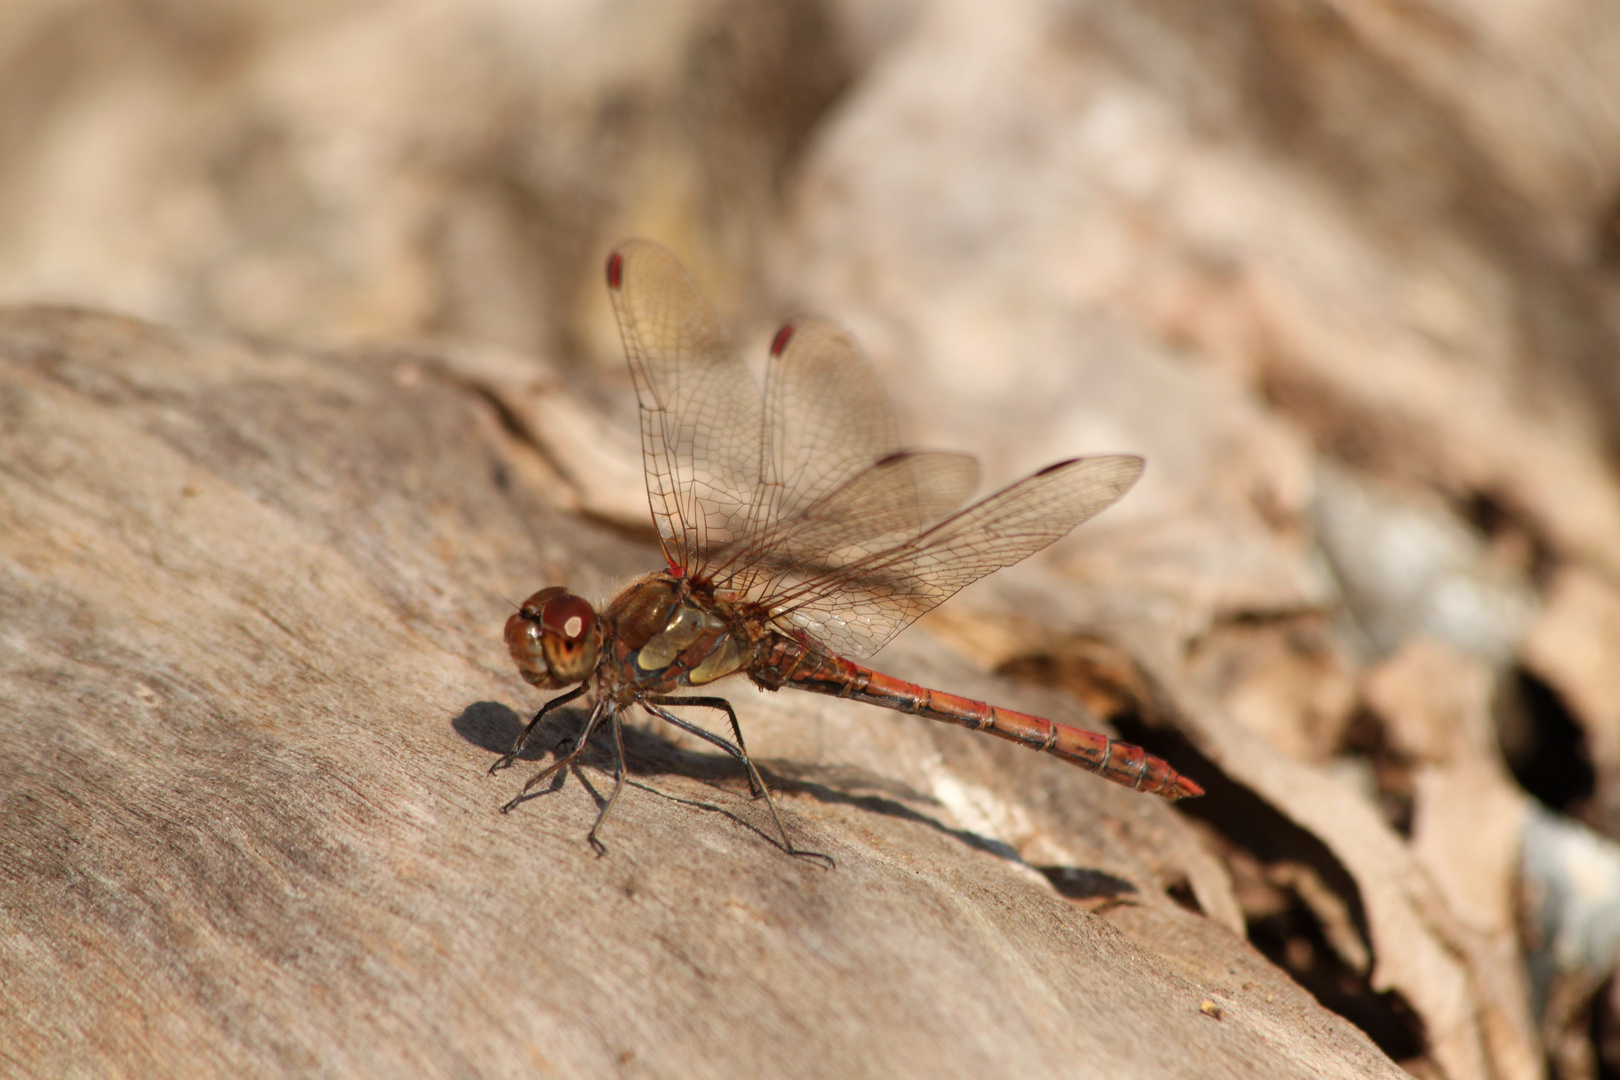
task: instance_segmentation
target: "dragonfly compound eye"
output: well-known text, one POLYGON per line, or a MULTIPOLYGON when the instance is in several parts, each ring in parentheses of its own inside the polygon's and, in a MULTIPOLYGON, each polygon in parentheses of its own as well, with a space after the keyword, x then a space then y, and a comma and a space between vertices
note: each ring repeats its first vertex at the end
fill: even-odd
POLYGON ((505 639, 514 662, 525 680, 538 687, 551 689, 583 681, 595 668, 600 643, 600 626, 589 603, 559 587, 552 587, 533 594, 506 622, 505 639))
POLYGON ((547 599, 540 610, 541 643, 544 657, 552 676, 565 684, 581 681, 590 675, 596 665, 601 637, 600 627, 595 612, 588 602, 577 596, 565 593, 547 599))

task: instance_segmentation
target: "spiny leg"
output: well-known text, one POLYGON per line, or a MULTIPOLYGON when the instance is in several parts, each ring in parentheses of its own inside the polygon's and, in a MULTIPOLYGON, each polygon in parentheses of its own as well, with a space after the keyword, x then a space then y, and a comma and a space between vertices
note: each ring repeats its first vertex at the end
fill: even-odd
POLYGON ((574 689, 545 703, 517 738, 511 751, 501 756, 489 769, 490 774, 511 765, 524 746, 531 734, 537 727, 548 712, 576 699, 586 692, 589 687, 589 681, 574 689))
POLYGON ((609 716, 615 743, 616 755, 615 786, 600 812, 588 835, 588 842, 599 857, 606 855, 606 847, 599 840, 597 834, 613 807, 624 784, 625 768, 621 722, 617 711, 612 711, 609 716))
MULTIPOLYGON (((661 696, 641 699, 641 704, 646 710, 664 720, 721 748, 744 763, 749 773, 751 785, 755 785, 766 801, 780 835, 783 847, 786 853, 824 859, 835 866, 831 857, 821 853, 796 849, 789 838, 775 803, 752 761, 744 749, 699 726, 683 720, 659 706, 663 704, 681 705, 721 699, 695 699, 678 696, 661 696)), ((728 702, 726 708, 729 714, 730 710, 728 702)))
POLYGON ((529 790, 547 778, 569 765, 582 754, 588 744, 588 740, 605 713, 610 716, 614 714, 610 699, 602 698, 593 708, 575 746, 571 751, 531 777, 516 796, 501 808, 501 813, 507 813, 521 803, 529 790))
MULTIPOLYGON (((745 761, 750 760, 737 716, 728 700, 720 697, 692 697, 672 695, 660 695, 649 698, 656 704, 665 705, 706 707, 723 711, 727 716, 736 741, 736 745, 741 751, 740 757, 745 761)), ((749 775, 751 794, 755 797, 764 797, 767 793, 762 784, 757 781, 751 766, 749 775)))

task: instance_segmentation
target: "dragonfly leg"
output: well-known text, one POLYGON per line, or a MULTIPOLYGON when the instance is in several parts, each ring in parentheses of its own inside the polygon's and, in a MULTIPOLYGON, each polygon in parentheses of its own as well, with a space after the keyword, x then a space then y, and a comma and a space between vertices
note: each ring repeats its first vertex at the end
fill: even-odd
POLYGON ((490 774, 511 765, 524 746, 531 734, 549 711, 576 699, 586 692, 589 686, 587 681, 576 688, 545 703, 517 738, 511 751, 501 756, 489 769, 490 774))
MULTIPOLYGON (((739 722, 731 704, 727 699, 719 697, 697 697, 668 695, 652 698, 656 704, 666 705, 706 707, 723 711, 727 716, 736 741, 736 747, 742 751, 740 755, 728 748, 729 752, 745 761, 750 761, 739 722)), ((765 788, 756 779, 756 775, 751 768, 749 774, 751 793, 754 797, 764 797, 766 793, 765 788)))
POLYGON ((602 698, 592 710, 574 748, 568 753, 538 772, 527 781, 517 796, 501 807, 502 814, 509 812, 522 802, 529 791, 547 778, 569 765, 582 754, 588 745, 589 738, 604 716, 613 716, 610 698, 602 698))
POLYGON ((609 717, 615 742, 616 756, 615 783, 612 791, 602 808, 588 835, 588 842, 599 857, 606 855, 606 848, 598 838, 598 832, 612 809, 620 793, 624 783, 625 769, 621 722, 618 714, 615 710, 609 717))
MULTIPOLYGON (((668 704, 678 706, 724 700, 674 696, 641 698, 641 704, 649 712, 719 747, 738 759, 744 764, 749 774, 751 786, 765 798, 780 836, 784 850, 789 854, 810 856, 832 862, 830 857, 820 853, 796 849, 789 838, 775 803, 747 752, 740 744, 741 740, 739 730, 739 744, 735 744, 696 725, 683 720, 660 706, 668 704)), ((727 713, 731 713, 729 703, 723 703, 727 713)), ((737 730, 734 713, 732 719, 734 730, 737 730)))

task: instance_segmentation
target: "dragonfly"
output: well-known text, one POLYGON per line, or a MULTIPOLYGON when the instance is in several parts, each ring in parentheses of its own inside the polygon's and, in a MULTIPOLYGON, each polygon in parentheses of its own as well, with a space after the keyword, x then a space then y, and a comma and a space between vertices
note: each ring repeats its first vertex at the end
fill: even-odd
POLYGON ((736 713, 727 698, 701 691, 727 676, 744 675, 764 691, 791 688, 850 699, 990 733, 1086 769, 1112 781, 1174 801, 1203 791, 1159 757, 1105 735, 903 681, 859 664, 919 617, 982 576, 1032 555, 1119 500, 1141 476, 1145 461, 1134 455, 1094 455, 1063 460, 964 507, 978 482, 977 464, 965 453, 900 448, 894 415, 870 364, 850 334, 832 321, 809 316, 783 325, 770 344, 763 391, 733 347, 717 314, 674 255, 655 243, 633 239, 611 252, 605 274, 637 395, 648 501, 666 566, 629 583, 601 609, 558 585, 531 595, 506 622, 504 640, 522 678, 539 689, 574 688, 546 702, 490 772, 512 765, 548 712, 588 695, 589 710, 572 748, 530 778, 503 813, 528 799, 531 790, 577 760, 593 734, 607 724, 616 748, 615 783, 588 835, 600 855, 599 833, 625 782, 621 715, 638 708, 719 748, 743 763, 754 795, 765 797, 785 851, 797 853, 746 745, 736 713), (725 714, 730 740, 671 711, 697 708, 725 714))

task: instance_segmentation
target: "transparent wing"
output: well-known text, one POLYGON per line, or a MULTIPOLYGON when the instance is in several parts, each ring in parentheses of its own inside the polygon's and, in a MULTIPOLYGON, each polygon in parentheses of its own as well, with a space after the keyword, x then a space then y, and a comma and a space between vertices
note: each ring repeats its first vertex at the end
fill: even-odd
POLYGON ((846 562, 834 556, 818 564, 800 564, 796 579, 780 581, 765 601, 777 623, 802 630, 842 655, 857 659, 872 654, 913 621, 975 580, 1044 548, 1121 498, 1140 476, 1145 462, 1134 455, 1107 455, 1073 459, 1050 466, 958 512, 926 530, 870 553, 853 552, 846 562))
POLYGON ((873 463, 898 449, 897 429, 887 397, 872 368, 849 332, 830 321, 805 317, 783 326, 774 339, 766 379, 766 436, 778 495, 761 523, 790 518, 873 463))
POLYGON ((633 240, 619 247, 608 260, 608 282, 640 403, 644 463, 650 508, 669 563, 722 589, 755 595, 798 559, 818 560, 824 551, 879 535, 914 534, 958 505, 973 488, 971 461, 952 455, 896 461, 878 474, 887 478, 880 493, 872 481, 851 488, 853 479, 878 461, 896 455, 896 425, 881 385, 850 334, 829 321, 809 317, 783 326, 772 343, 763 399, 746 366, 738 359, 713 310, 674 256, 654 243, 633 240), (871 509, 887 498, 880 516, 869 521, 851 509, 851 499, 871 509))
POLYGON ((905 626, 974 580, 1043 548, 1120 498, 1142 472, 1142 460, 1131 456, 1101 456, 1060 462, 952 515, 977 481, 976 467, 965 455, 897 451, 893 416, 874 374, 848 333, 825 320, 807 319, 785 326, 773 343, 763 400, 746 366, 735 355, 715 313, 675 258, 657 244, 632 240, 609 257, 608 281, 641 407, 643 449, 650 507, 670 565, 762 603, 782 626, 806 630, 829 647, 856 659, 876 651, 905 626))
POLYGON ((978 484, 978 466, 970 456, 946 452, 898 451, 874 462, 787 517, 771 522, 748 538, 734 560, 726 561, 731 552, 722 553, 717 582, 770 608, 784 589, 794 589, 809 580, 829 577, 842 569, 910 539, 957 508, 978 484))
POLYGON ((964 455, 900 453, 892 411, 876 375, 847 330, 820 318, 806 318, 784 325, 773 342, 766 375, 763 468, 767 481, 760 489, 760 499, 734 543, 710 558, 710 574, 717 587, 757 596, 794 563, 816 564, 826 552, 880 536, 913 535, 959 506, 977 484, 976 465, 964 455))
POLYGON ((690 572, 701 573, 704 553, 737 539, 761 502, 763 413, 757 384, 733 350, 716 313, 676 259, 662 247, 646 241, 631 241, 614 250, 608 261, 608 283, 639 400, 644 461, 650 509, 669 563, 690 572))

